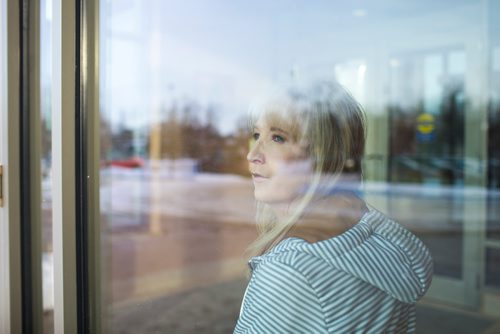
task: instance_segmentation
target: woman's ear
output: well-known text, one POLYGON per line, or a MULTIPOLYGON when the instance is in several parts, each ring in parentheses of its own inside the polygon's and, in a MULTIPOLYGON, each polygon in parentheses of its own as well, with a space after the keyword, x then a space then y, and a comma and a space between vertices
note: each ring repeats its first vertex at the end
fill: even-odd
POLYGON ((356 164, 354 159, 353 158, 349 158, 347 159, 346 159, 344 167, 345 169, 350 170, 354 168, 356 164))

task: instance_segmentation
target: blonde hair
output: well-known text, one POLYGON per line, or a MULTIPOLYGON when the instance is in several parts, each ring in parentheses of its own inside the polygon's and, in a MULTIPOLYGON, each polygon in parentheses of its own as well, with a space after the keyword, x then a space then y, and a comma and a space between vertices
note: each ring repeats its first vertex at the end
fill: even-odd
POLYGON ((350 173, 361 177, 361 161, 364 149, 365 139, 365 116, 361 107, 345 88, 335 82, 321 82, 304 89, 295 87, 276 92, 253 106, 251 111, 254 116, 251 120, 253 126, 256 119, 255 115, 272 115, 283 122, 290 123, 297 134, 297 140, 306 142, 306 154, 313 160, 314 171, 311 181, 302 197, 297 199, 293 210, 285 219, 278 220, 270 206, 262 202, 257 201, 257 210, 256 219, 259 236, 248 249, 252 255, 259 255, 264 254, 284 239, 295 224, 320 188, 323 176, 327 175, 336 179, 343 173, 350 173))

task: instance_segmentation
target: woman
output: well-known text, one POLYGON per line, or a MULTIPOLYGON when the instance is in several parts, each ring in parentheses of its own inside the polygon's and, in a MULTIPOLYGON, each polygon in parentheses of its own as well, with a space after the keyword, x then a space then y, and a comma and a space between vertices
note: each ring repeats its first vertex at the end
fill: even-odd
POLYGON ((235 333, 302 333, 415 332, 415 303, 428 289, 432 275, 432 261, 428 251, 421 241, 408 231, 379 212, 368 208, 357 192, 361 179, 361 162, 365 138, 364 116, 359 104, 337 83, 320 83, 307 90, 290 90, 267 99, 257 108, 258 114, 253 125, 253 143, 247 157, 254 184, 254 194, 257 201, 257 218, 260 235, 251 248, 256 255, 249 262, 252 273, 243 301, 235 333))

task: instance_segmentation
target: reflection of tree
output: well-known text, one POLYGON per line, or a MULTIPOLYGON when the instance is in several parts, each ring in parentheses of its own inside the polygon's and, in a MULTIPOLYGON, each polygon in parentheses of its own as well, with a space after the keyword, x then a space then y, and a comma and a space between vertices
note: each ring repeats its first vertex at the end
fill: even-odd
POLYGON ((202 127, 201 122, 197 115, 197 113, 200 107, 194 103, 190 103, 183 106, 181 114, 181 122, 182 126, 181 137, 182 142, 185 143, 184 148, 184 153, 186 157, 195 158, 199 158, 202 152, 202 140, 200 132, 199 132, 202 127))
POLYGON ((183 155, 183 149, 182 130, 183 126, 181 121, 178 116, 178 112, 176 108, 172 108, 169 110, 164 110, 167 115, 165 120, 160 123, 161 140, 160 157, 163 158, 167 158, 173 160, 180 159, 183 155))
POLYGON ((233 173, 243 175, 248 175, 248 164, 246 158, 248 149, 249 131, 245 119, 241 119, 237 125, 237 128, 234 134, 225 137, 223 153, 224 154, 223 163, 221 167, 221 171, 227 173, 233 173))
POLYGON ((442 117, 442 131, 443 153, 450 156, 463 155, 464 139, 464 91, 463 84, 459 85, 452 85, 443 96, 442 117))
POLYGON ((138 155, 146 159, 163 160, 163 159, 174 160, 186 158, 196 160, 200 171, 219 173, 228 173, 244 175, 248 175, 246 158, 249 134, 244 119, 239 120, 235 131, 228 135, 221 134, 217 127, 218 111, 215 106, 202 107, 194 101, 189 100, 162 108, 161 113, 162 117, 161 121, 146 128, 133 130, 124 124, 112 126, 107 119, 101 117, 101 157, 104 161, 112 159, 126 159, 138 155))
POLYGON ((390 156, 391 156, 389 177, 392 182, 420 182, 421 178, 421 174, 419 170, 405 168, 405 166, 401 166, 400 158, 406 156, 416 156, 417 151, 416 138, 416 116, 422 112, 422 105, 420 104, 412 108, 403 108, 397 105, 389 106, 390 124, 390 128, 389 132, 390 138, 390 156))
POLYGON ((465 130, 464 123, 464 93, 463 82, 458 84, 448 85, 443 98, 443 102, 441 112, 441 119, 439 132, 440 134, 440 150, 439 154, 450 162, 441 168, 440 175, 443 184, 454 184, 458 180, 463 179, 463 167, 459 167, 457 163, 459 160, 463 159, 465 130))
MULTIPOLYGON (((162 111, 163 119, 160 123, 155 125, 161 134, 160 159, 169 159, 174 160, 182 158, 188 158, 196 160, 200 171, 222 173, 233 173, 247 175, 246 153, 248 138, 245 122, 240 121, 235 132, 229 135, 222 135, 216 127, 218 112, 215 106, 203 107, 193 101, 187 101, 181 104, 174 104, 162 111)), ((151 136, 149 136, 147 146, 151 145, 151 136)))
POLYGON ((172 108, 168 113, 167 119, 162 122, 162 142, 165 147, 162 151, 162 156, 169 159, 186 158, 191 158, 198 161, 199 169, 206 172, 235 173, 241 174, 245 173, 246 168, 245 159, 245 154, 241 149, 245 150, 245 144, 248 137, 241 127, 238 128, 235 134, 224 136, 220 134, 216 126, 217 120, 217 111, 214 106, 210 106, 204 109, 194 102, 189 102, 180 107, 172 108), (204 121, 200 120, 200 115, 204 115, 204 121), (245 166, 244 170, 242 167, 243 163, 245 166))
POLYGON ((101 161, 106 161, 107 159, 111 154, 112 147, 112 143, 111 136, 112 138, 111 128, 110 124, 106 118, 101 115, 100 122, 100 155, 101 161))
POLYGON ((417 117, 425 112, 422 101, 411 107, 402 107, 398 105, 389 105, 390 125, 390 144, 391 164, 389 176, 392 181, 401 182, 421 182, 427 178, 437 178, 444 184, 453 184, 460 181, 463 177, 464 119, 464 110, 465 104, 462 84, 446 85, 440 104, 440 114, 434 115, 434 129, 431 137, 419 138, 417 134, 417 117))
POLYGON ((114 158, 125 158, 130 157, 134 155, 134 150, 133 141, 134 135, 133 131, 122 124, 120 124, 117 130, 112 132, 111 140, 112 150, 114 158))
POLYGON ((50 159, 51 145, 51 139, 50 120, 46 119, 47 118, 42 118, 41 127, 41 147, 42 157, 46 159, 50 159))
POLYGON ((198 130, 200 134, 200 138, 198 139, 191 137, 189 142, 186 144, 194 144, 193 142, 199 141, 201 145, 201 151, 199 157, 200 169, 203 171, 216 172, 220 171, 223 163, 223 158, 224 138, 219 133, 215 125, 216 117, 216 111, 210 106, 205 112, 206 116, 205 124, 203 124, 198 130))
POLYGON ((390 145, 390 151, 392 155, 414 154, 416 149, 415 142, 416 116, 421 113, 421 106, 409 109, 410 108, 404 109, 399 106, 389 106, 389 115, 391 116, 390 145))
POLYGON ((500 143, 500 101, 490 101, 489 109, 488 130, 488 176, 488 186, 493 189, 500 189, 500 145, 497 143, 500 143))

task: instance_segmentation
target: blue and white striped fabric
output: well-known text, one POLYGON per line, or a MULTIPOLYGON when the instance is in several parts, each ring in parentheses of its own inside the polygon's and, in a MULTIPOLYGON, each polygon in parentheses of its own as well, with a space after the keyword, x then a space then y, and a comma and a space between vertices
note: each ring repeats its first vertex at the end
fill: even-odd
POLYGON ((417 237, 376 210, 372 210, 363 216, 360 222, 340 236, 311 244, 299 238, 286 238, 268 253, 250 260, 252 275, 246 291, 237 325, 233 333, 413 333, 416 327, 415 302, 426 293, 431 281, 433 264, 429 251, 417 237))

